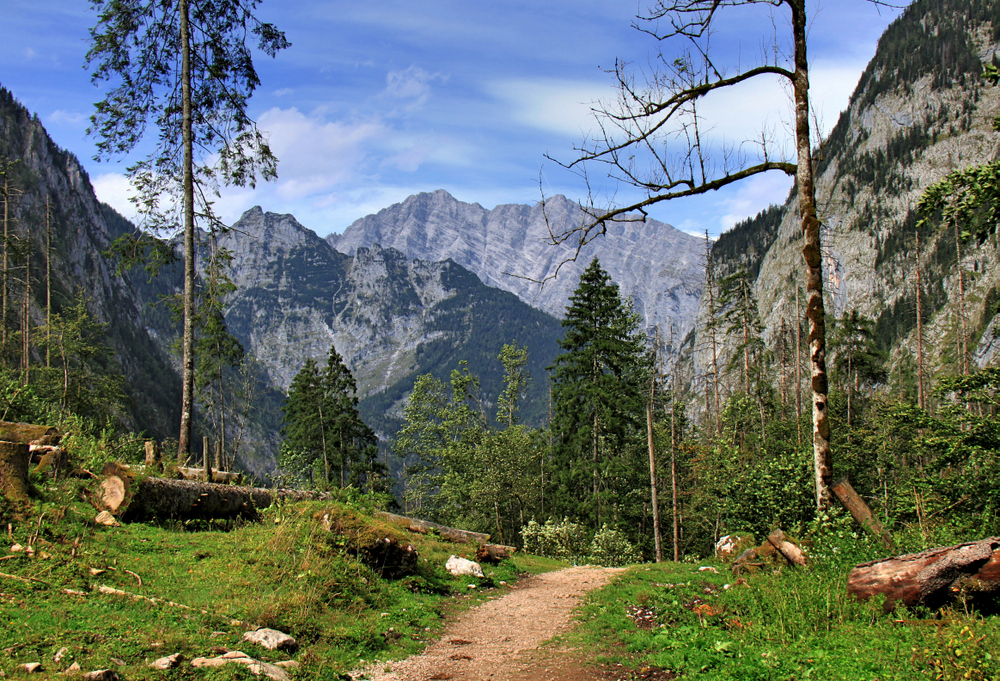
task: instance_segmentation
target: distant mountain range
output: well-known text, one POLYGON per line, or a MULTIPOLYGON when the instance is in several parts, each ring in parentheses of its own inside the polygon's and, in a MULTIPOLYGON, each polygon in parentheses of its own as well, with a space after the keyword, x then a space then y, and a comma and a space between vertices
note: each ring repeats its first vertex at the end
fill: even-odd
POLYGON ((450 259, 477 275, 484 284, 511 292, 530 305, 561 318, 584 269, 596 256, 650 327, 656 325, 664 336, 669 335, 671 324, 680 338, 694 326, 704 278, 705 241, 650 218, 643 223, 612 223, 605 234, 584 247, 574 262, 566 262, 576 255, 573 240, 553 246, 550 234, 559 234, 582 224, 587 219, 580 206, 559 194, 533 205, 507 204, 488 211, 480 205, 460 202, 443 189, 430 193, 420 193, 352 224, 342 234, 326 237, 337 250, 349 255, 374 244, 397 250, 413 258, 436 261, 450 259), (538 283, 553 276, 562 262, 557 278, 538 283))

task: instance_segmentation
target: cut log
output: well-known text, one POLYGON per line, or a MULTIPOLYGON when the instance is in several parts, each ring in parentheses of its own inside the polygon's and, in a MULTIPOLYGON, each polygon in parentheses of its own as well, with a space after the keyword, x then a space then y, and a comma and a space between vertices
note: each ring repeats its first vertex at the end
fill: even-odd
POLYGON ((475 556, 477 562, 482 563, 489 563, 496 564, 503 560, 509 559, 516 551, 516 547, 488 544, 484 544, 478 547, 475 556))
POLYGON ((104 506, 108 511, 119 495, 123 498, 113 512, 119 513, 122 520, 129 521, 155 519, 231 519, 238 518, 257 519, 259 510, 268 507, 276 500, 297 501, 330 499, 329 493, 294 490, 253 488, 188 480, 175 480, 153 477, 144 478, 125 483, 130 478, 112 475, 105 477, 101 484, 103 502, 106 485, 112 489, 104 506))
POLYGON ((29 444, 18 442, 0 441, 0 494, 16 504, 21 504, 29 502, 27 481, 29 450, 29 444))
MULTIPOLYGON (((241 473, 227 471, 211 470, 212 482, 222 484, 239 484, 243 482, 243 477, 241 473)), ((181 467, 176 470, 182 479, 203 481, 205 476, 204 469, 200 468, 181 467)))
POLYGON ((847 591, 860 600, 866 600, 878 594, 886 595, 885 608, 887 612, 900 603, 910 607, 921 606, 937 609, 959 596, 977 607, 995 610, 997 606, 997 595, 1000 590, 1000 537, 991 537, 979 541, 944 547, 933 548, 919 553, 903 555, 857 565, 848 576, 847 591))
POLYGON ((57 429, 51 426, 32 424, 0 421, 0 441, 13 442, 27 444, 49 445, 54 446, 59 444, 63 434, 57 429))
POLYGON ((410 531, 422 534, 429 534, 436 531, 441 537, 456 543, 479 543, 484 544, 489 541, 490 535, 453 528, 427 521, 407 517, 386 512, 378 512, 377 515, 405 528, 410 531))
POLYGON ((790 563, 794 565, 802 566, 806 565, 806 559, 801 549, 785 539, 782 529, 776 529, 767 537, 767 543, 771 545, 776 551, 790 563))
POLYGON ((858 495, 850 484, 847 478, 843 478, 830 486, 841 503, 851 514, 854 519, 868 532, 880 538, 887 549, 892 550, 893 540, 890 534, 878 520, 863 499, 858 495))
POLYGON ((128 476, 110 475, 101 480, 101 494, 100 501, 102 510, 108 511, 113 514, 118 512, 126 502, 130 486, 130 480, 128 476))

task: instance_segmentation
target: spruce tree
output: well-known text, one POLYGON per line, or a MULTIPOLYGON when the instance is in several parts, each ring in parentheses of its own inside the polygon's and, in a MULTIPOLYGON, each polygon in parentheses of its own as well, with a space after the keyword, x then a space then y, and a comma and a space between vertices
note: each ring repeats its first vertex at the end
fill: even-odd
POLYGON ((556 488, 554 504, 560 514, 579 517, 596 529, 606 522, 621 522, 629 510, 628 497, 645 489, 639 475, 643 469, 638 458, 641 449, 634 437, 642 433, 650 360, 639 318, 621 298, 618 287, 595 258, 582 275, 578 287, 571 297, 563 324, 566 331, 559 344, 562 351, 554 363, 552 396, 553 400, 554 466, 552 478, 556 488))
POLYGON ((367 476, 376 469, 377 438, 371 428, 362 421, 358 413, 355 381, 335 347, 331 346, 326 366, 321 372, 315 361, 309 357, 291 383, 287 400, 283 408, 284 422, 281 433, 284 439, 280 456, 280 468, 286 473, 305 482, 317 482, 318 476, 326 487, 336 483, 343 487, 352 483, 363 484, 367 476))

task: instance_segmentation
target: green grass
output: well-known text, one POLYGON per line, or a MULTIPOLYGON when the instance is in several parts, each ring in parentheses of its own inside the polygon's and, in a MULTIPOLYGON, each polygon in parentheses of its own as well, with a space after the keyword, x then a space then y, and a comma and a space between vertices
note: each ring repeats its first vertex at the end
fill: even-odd
POLYGON ((233 619, 286 631, 299 641, 297 679, 335 679, 364 660, 398 658, 417 652, 439 633, 446 615, 497 594, 524 572, 539 572, 564 566, 559 562, 525 556, 486 568, 486 580, 451 577, 442 567, 451 553, 472 559, 475 548, 408 533, 369 517, 365 498, 357 497, 341 503, 308 503, 269 508, 258 523, 197 523, 131 524, 110 528, 93 525, 94 509, 80 500, 85 484, 73 481, 59 485, 36 485, 41 497, 29 515, 13 522, 0 551, 0 603, 0 669, 10 675, 21 664, 40 661, 50 675, 77 661, 85 671, 111 667, 128 679, 243 678, 244 671, 205 671, 185 665, 166 673, 149 669, 148 662, 179 651, 186 659, 219 654, 212 649, 240 650, 270 663, 291 657, 286 653, 264 651, 240 640, 247 627, 232 624, 233 619), (374 533, 413 541, 420 556, 415 574, 396 580, 385 580, 355 556, 354 546, 374 533), (177 602, 184 608, 96 592, 103 585, 140 596, 177 602), (325 531, 321 519, 325 513, 336 517, 345 530, 344 535, 325 531), (34 556, 7 553, 13 543, 34 548, 34 556), (70 650, 63 662, 55 665, 52 658, 62 646, 70 650))
POLYGON ((843 680, 1000 679, 1000 622, 962 611, 961 606, 941 612, 939 619, 929 613, 897 612, 885 615, 879 602, 859 603, 846 594, 846 577, 852 563, 817 560, 808 569, 772 569, 736 580, 726 564, 709 562, 720 572, 698 571, 699 565, 675 563, 635 566, 608 587, 591 595, 579 615, 583 625, 570 635, 570 643, 581 648, 602 650, 601 662, 635 670, 647 667, 658 669, 668 679, 667 670, 683 678, 799 681, 806 679, 843 680), (649 617, 651 627, 642 628, 629 612, 649 617))

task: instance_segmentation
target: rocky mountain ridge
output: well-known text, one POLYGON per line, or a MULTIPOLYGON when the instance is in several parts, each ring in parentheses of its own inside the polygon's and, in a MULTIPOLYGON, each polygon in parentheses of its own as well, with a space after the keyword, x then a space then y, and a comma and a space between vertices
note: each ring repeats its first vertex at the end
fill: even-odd
POLYGON ((534 205, 507 204, 488 210, 479 205, 459 201, 442 189, 431 193, 421 193, 353 223, 341 234, 332 234, 326 239, 342 253, 353 254, 360 248, 376 244, 401 251, 410 257, 431 260, 451 259, 477 275, 484 284, 512 292, 528 304, 560 318, 583 270, 597 256, 625 296, 629 296, 648 326, 657 325, 663 334, 669 333, 671 323, 681 337, 692 328, 702 290, 705 242, 659 221, 609 225, 607 234, 584 246, 575 261, 567 261, 576 255, 574 241, 551 245, 551 233, 560 234, 582 223, 586 218, 580 206, 558 194, 534 205))
MULTIPOLYGON (((823 226, 825 296, 828 319, 837 319, 853 309, 874 320, 879 341, 891 351, 896 373, 912 373, 916 351, 917 268, 921 276, 920 298, 927 372, 955 371, 960 345, 960 320, 964 317, 971 356, 981 366, 993 358, 997 341, 992 335, 1000 275, 995 238, 982 244, 957 240, 954 230, 934 221, 918 226, 917 202, 927 187, 953 170, 998 159, 1000 138, 992 129, 992 119, 1000 113, 1000 92, 980 79, 984 64, 994 58, 1000 43, 1000 4, 991 0, 915 0, 887 30, 832 133, 816 152, 817 201, 823 226), (960 269, 966 291, 962 301, 958 279, 960 269)), ((790 333, 804 313, 802 243, 795 198, 721 236, 711 252, 716 280, 742 266, 751 272, 767 344, 775 349, 782 333, 790 333)), ((704 333, 695 343, 695 375, 707 375, 711 361, 704 333)), ((707 316, 707 296, 699 311, 703 323, 707 316)))

